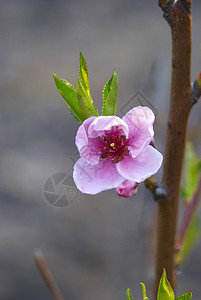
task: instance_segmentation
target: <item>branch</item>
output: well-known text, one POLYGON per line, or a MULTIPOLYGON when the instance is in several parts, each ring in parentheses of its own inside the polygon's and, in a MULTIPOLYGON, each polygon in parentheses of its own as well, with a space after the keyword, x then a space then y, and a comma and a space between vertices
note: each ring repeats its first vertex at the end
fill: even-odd
MULTIPOLYGON (((188 105, 192 97, 191 77, 190 73, 191 69, 191 30, 192 24, 190 12, 187 8, 191 7, 191 1, 182 1, 176 0, 171 7, 171 12, 168 21, 171 28, 172 40, 172 71, 171 94, 170 108, 169 112, 167 134, 164 161, 162 184, 169 193, 166 202, 158 202, 158 215, 157 234, 156 257, 155 299, 157 294, 157 290, 163 267, 167 272, 167 276, 174 290, 176 286, 175 263, 174 259, 175 253, 175 246, 176 232, 178 217, 179 193, 185 147, 188 120, 192 105, 188 105)), ((172 1, 168 1, 165 5, 172 4, 172 1)))
POLYGON ((178 236, 178 239, 176 243, 176 249, 181 249, 186 233, 189 227, 189 225, 195 212, 198 205, 200 199, 201 189, 201 175, 195 192, 192 199, 187 205, 184 212, 180 228, 178 236))
POLYGON ((181 7, 190 15, 191 15, 191 12, 192 0, 159 0, 158 3, 163 12, 163 16, 170 25, 174 22, 174 13, 173 15, 174 6, 179 2, 181 7))
POLYGON ((35 249, 34 252, 34 259, 37 266, 41 274, 41 275, 46 283, 55 300, 64 300, 64 299, 53 277, 45 261, 42 251, 39 249, 35 249))
POLYGON ((180 0, 180 4, 181 4, 188 14, 191 14, 192 0, 180 0))

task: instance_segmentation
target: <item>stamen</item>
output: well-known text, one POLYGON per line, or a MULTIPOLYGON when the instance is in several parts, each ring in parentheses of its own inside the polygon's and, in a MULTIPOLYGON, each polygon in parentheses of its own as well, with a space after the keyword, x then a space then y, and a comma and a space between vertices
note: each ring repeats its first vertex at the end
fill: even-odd
POLYGON ((112 162, 117 163, 122 160, 124 155, 129 155, 128 145, 128 141, 124 135, 119 135, 119 132, 115 129, 118 129, 118 126, 115 126, 114 130, 112 132, 107 130, 106 134, 99 137, 100 142, 103 144, 103 147, 100 146, 99 150, 96 155, 100 155, 100 160, 107 159, 111 159, 112 162))

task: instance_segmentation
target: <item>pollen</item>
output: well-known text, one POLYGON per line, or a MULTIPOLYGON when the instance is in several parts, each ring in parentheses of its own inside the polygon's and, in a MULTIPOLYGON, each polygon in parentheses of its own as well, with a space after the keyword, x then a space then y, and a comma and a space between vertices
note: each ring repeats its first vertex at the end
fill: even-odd
POLYGON ((112 143, 110 145, 111 147, 115 147, 113 146, 116 144, 112 143))

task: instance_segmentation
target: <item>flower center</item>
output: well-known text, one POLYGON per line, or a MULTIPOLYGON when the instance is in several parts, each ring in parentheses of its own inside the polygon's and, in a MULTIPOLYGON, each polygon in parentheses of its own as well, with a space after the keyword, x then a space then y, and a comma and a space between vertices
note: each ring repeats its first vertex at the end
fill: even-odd
MULTIPOLYGON (((104 135, 100 136, 99 139, 100 140, 102 145, 101 149, 99 153, 100 157, 101 160, 106 159, 110 159, 113 161, 111 162, 117 163, 122 160, 124 155, 129 155, 128 145, 128 141, 124 135, 120 135, 119 132, 115 131, 111 131, 104 135)), ((116 129, 118 129, 118 126, 116 126, 116 129)))

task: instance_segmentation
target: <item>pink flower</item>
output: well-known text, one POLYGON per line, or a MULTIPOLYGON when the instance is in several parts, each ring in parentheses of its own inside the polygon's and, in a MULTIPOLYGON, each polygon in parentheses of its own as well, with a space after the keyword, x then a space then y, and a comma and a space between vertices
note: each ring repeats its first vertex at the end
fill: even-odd
POLYGON ((163 156, 156 149, 149 145, 154 136, 153 125, 155 118, 154 113, 147 107, 138 106, 130 110, 122 119, 116 116, 105 116, 91 117, 85 120, 78 130, 75 140, 81 158, 75 163, 74 168, 73 176, 76 186, 81 192, 89 194, 95 194, 108 189, 116 188, 119 195, 126 197, 132 196, 135 192, 136 184, 142 182, 149 177, 156 173, 162 164, 163 156))

